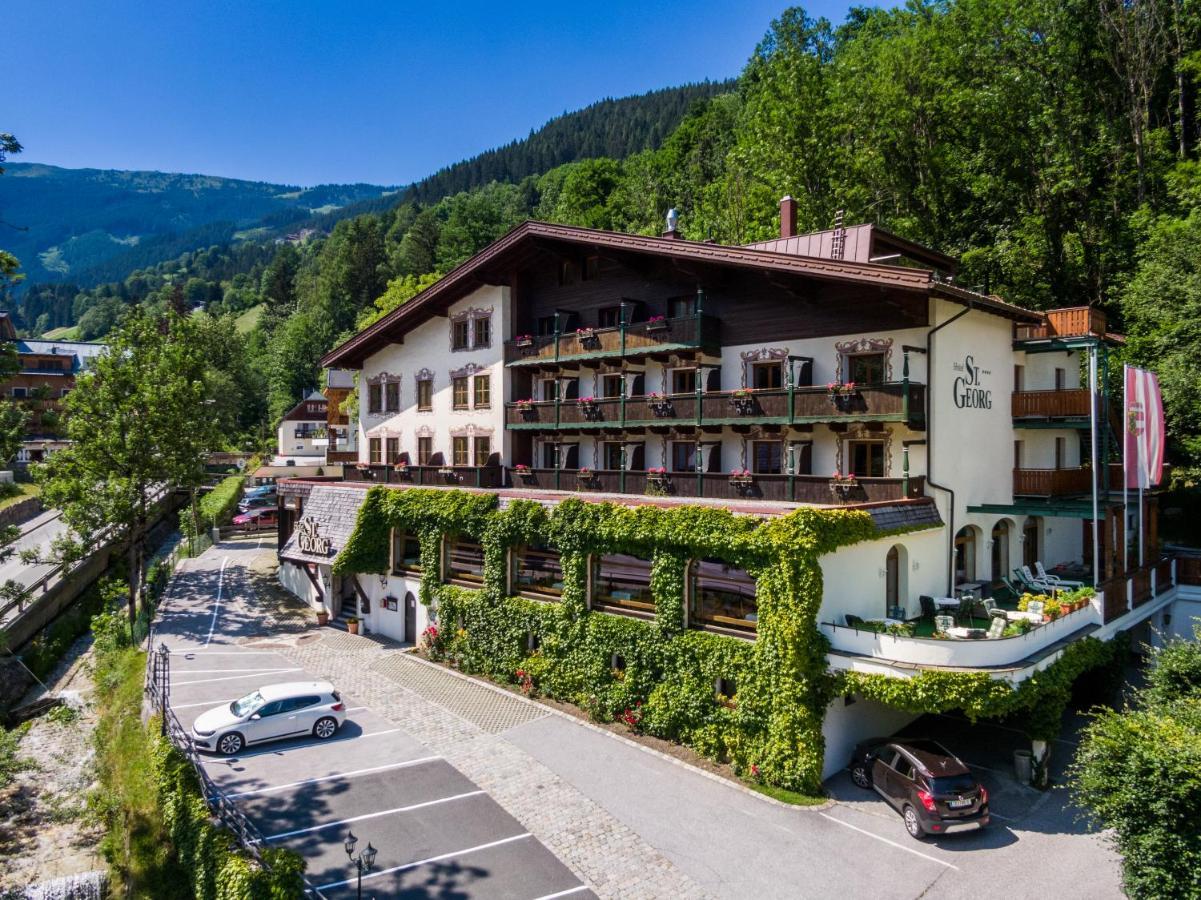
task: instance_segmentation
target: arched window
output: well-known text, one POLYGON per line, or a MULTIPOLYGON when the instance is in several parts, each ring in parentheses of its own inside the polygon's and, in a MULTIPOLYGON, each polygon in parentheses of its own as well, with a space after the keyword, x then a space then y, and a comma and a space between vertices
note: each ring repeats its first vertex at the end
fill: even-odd
POLYGON ((1009 577, 1010 546, 1011 524, 1008 519, 1002 519, 994 525, 991 535, 991 542, 992 582, 999 583, 1001 579, 1009 577))
POLYGON ((955 536, 955 581, 957 585, 976 581, 976 554, 977 550, 976 529, 972 526, 964 526, 955 536))
POLYGON ((886 617, 902 619, 908 618, 906 610, 908 597, 907 582, 907 552, 902 545, 895 545, 887 552, 884 572, 885 582, 886 617))

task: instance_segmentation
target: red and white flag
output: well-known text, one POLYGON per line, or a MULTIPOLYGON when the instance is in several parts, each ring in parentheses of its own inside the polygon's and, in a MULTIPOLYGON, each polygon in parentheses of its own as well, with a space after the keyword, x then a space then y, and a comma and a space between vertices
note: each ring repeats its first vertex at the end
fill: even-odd
POLYGON ((1126 365, 1124 390, 1125 416, 1125 446, 1124 463, 1127 488, 1149 488, 1159 483, 1162 478, 1165 431, 1162 400, 1157 377, 1153 372, 1126 365))

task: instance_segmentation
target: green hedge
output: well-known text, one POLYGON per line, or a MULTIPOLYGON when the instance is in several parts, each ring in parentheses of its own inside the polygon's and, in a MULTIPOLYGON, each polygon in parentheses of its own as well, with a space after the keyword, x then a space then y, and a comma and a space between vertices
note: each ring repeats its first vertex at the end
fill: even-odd
POLYGON ((499 511, 495 494, 375 487, 363 502, 354 532, 333 565, 336 572, 383 572, 387 570, 391 528, 419 535, 424 573, 420 600, 433 608, 441 629, 434 650, 468 670, 529 687, 582 706, 601 719, 618 718, 649 733, 684 742, 767 783, 799 791, 819 791, 824 752, 821 722, 837 683, 826 671, 827 643, 815 624, 822 597, 822 572, 817 558, 844 545, 885 537, 862 510, 804 508, 767 521, 712 507, 631 507, 569 499, 548 510, 531 501, 516 501, 499 511), (685 562, 697 558, 720 558, 757 579, 758 633, 755 642, 684 629, 685 562), (588 556, 603 553, 627 553, 651 559, 656 618, 644 621, 589 611, 586 602, 588 556), (564 585, 560 604, 547 604, 508 597, 506 550, 528 542, 551 546, 560 553, 564 585), (441 584, 438 579, 441 536, 462 535, 481 542, 486 558, 483 590, 469 591, 441 584), (719 697, 714 687, 718 677, 732 682, 734 697, 719 697), (611 666, 615 653, 625 661, 624 671, 611 666), (540 644, 531 653, 531 634, 540 644))
MULTIPOLYGON (((236 512, 245 482, 245 475, 235 474, 224 479, 211 491, 201 496, 196 505, 196 516, 201 534, 214 526, 228 524, 236 512)), ((186 534, 190 534, 192 521, 190 510, 184 510, 180 512, 181 530, 186 534)))

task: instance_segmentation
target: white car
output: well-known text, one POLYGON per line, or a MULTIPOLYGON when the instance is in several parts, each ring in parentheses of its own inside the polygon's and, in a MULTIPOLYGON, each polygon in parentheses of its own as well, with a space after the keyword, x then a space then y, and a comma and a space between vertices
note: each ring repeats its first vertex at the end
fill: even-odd
POLYGON ((194 722, 191 732, 192 743, 199 749, 216 751, 226 755, 235 755, 248 745, 306 735, 325 740, 334 736, 345 720, 345 706, 340 695, 329 682, 295 682, 264 686, 240 699, 204 712, 194 722))

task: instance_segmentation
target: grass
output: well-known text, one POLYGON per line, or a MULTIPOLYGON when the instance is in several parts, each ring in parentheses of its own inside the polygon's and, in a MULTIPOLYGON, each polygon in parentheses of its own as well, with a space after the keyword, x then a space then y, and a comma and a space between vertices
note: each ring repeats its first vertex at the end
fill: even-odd
POLYGON ((239 315, 235 321, 235 325, 236 331, 240 334, 246 334, 253 330, 257 325, 262 316, 265 306, 264 304, 259 304, 245 311, 239 315))
POLYGON ((7 483, 0 483, 0 511, 29 497, 39 496, 41 492, 41 486, 33 483, 7 483))
POLYGON ((814 806, 826 803, 828 798, 799 793, 784 788, 752 782, 744 782, 750 789, 781 802, 798 806, 814 806))
POLYGON ((42 339, 49 340, 60 340, 69 341, 78 340, 79 336, 79 330, 78 326, 65 326, 53 329, 46 332, 42 335, 42 339))

